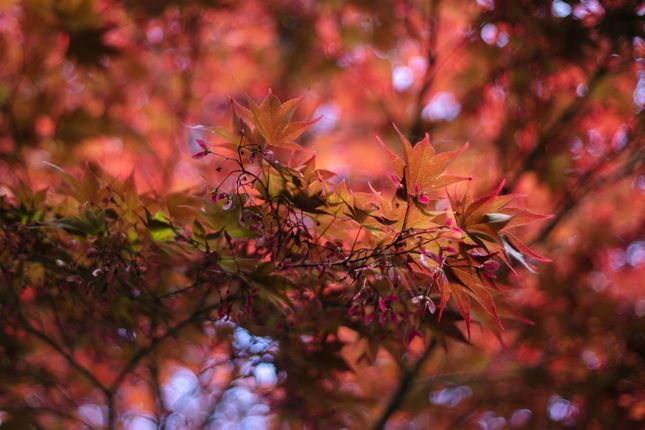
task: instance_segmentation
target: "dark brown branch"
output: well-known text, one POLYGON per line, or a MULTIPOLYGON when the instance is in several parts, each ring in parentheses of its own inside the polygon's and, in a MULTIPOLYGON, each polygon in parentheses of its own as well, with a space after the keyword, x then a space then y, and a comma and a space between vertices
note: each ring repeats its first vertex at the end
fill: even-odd
POLYGON ((194 312, 192 315, 178 323, 159 336, 153 338, 149 345, 141 349, 135 353, 128 363, 117 376, 109 388, 110 392, 116 392, 125 379, 137 366, 141 360, 142 360, 155 350, 164 341, 169 338, 178 334, 182 329, 191 324, 201 321, 211 311, 217 308, 220 304, 219 301, 218 303, 209 305, 194 312))
POLYGON ((66 360, 70 367, 76 371, 87 379, 104 393, 109 393, 108 388, 102 383, 85 367, 75 360, 73 356, 69 353, 46 334, 36 329, 23 317, 21 317, 22 326, 25 330, 41 340, 42 341, 47 344, 66 360))
POLYGON ((415 378, 416 378, 424 364, 435 348, 437 344, 436 339, 432 339, 422 354, 411 367, 405 370, 400 378, 399 385, 383 412, 372 428, 375 430, 380 430, 384 429, 387 422, 393 414, 402 404, 415 378))
MULTIPOLYGON (((44 406, 33 407, 29 406, 0 405, 0 410, 1 410, 17 417, 35 417, 41 415, 48 415, 57 417, 61 419, 66 419, 81 424, 90 429, 94 429, 94 427, 83 421, 79 417, 61 410, 44 406)), ((35 423, 29 423, 33 425, 38 425, 35 423)), ((8 420, 6 424, 11 423, 8 420)))
POLYGON ((622 152, 611 154, 613 156, 603 157, 603 161, 599 163, 581 176, 575 188, 581 190, 576 193, 567 193, 564 199, 558 206, 558 210, 550 221, 538 234, 532 242, 533 244, 537 243, 544 242, 552 232, 579 204, 581 200, 588 196, 591 192, 595 191, 604 186, 619 180, 637 171, 645 160, 645 154, 637 149, 642 146, 642 138, 635 141, 636 152, 624 163, 622 167, 610 175, 600 178, 593 183, 589 183, 594 173, 598 171, 614 158, 622 152))
POLYGON ((424 78, 423 83, 417 94, 415 105, 415 115, 412 123, 410 127, 411 141, 413 144, 422 138, 423 132, 423 122, 422 113, 425 99, 432 87, 436 71, 437 57, 437 44, 438 30, 440 15, 440 0, 432 0, 430 3, 430 9, 427 20, 428 35, 426 55, 427 66, 424 78))
MULTIPOLYGON (((502 193, 511 193, 524 173, 534 169, 536 164, 540 157, 545 151, 548 144, 560 134, 561 130, 577 115, 589 99, 589 95, 585 97, 578 97, 569 104, 551 123, 544 132, 541 133, 535 146, 531 152, 527 155, 522 164, 503 189, 502 193)), ((607 74, 608 70, 607 64, 609 60, 609 55, 606 55, 589 80, 587 85, 589 94, 594 90, 607 74)))

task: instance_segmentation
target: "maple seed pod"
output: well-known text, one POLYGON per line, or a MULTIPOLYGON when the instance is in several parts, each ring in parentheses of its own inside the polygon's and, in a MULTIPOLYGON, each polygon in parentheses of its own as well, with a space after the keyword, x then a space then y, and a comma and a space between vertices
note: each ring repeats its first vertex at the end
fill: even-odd
POLYGON ((208 150, 208 146, 206 142, 202 139, 197 137, 196 142, 204 151, 208 150))
POLYGON ((499 263, 493 260, 487 260, 481 267, 487 272, 493 272, 499 269, 500 265, 499 263))
POLYGON ((224 204, 222 206, 222 210, 227 211, 232 209, 234 205, 234 201, 232 196, 228 196, 224 204))
POLYGON ((426 300, 426 296, 422 295, 418 295, 420 296, 416 296, 411 299, 411 303, 416 305, 417 304, 422 303, 420 302, 426 300))
POLYGON ((490 224, 506 224, 512 217, 513 216, 507 214, 501 213, 489 213, 484 216, 485 221, 490 224))
POLYGON ((434 314, 436 311, 436 306, 434 302, 429 298, 427 298, 426 307, 426 308, 430 314, 434 314))
POLYGON ((207 149, 204 150, 199 152, 192 155, 192 158, 196 160, 202 159, 203 158, 209 154, 210 154, 210 151, 207 149))

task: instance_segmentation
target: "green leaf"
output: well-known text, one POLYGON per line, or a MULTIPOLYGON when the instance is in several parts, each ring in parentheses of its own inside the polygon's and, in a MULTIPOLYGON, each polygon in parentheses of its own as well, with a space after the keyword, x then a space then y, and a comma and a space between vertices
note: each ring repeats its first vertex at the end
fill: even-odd
POLYGON ((93 210, 86 210, 83 214, 77 217, 65 217, 54 220, 53 223, 56 227, 61 228, 71 233, 83 236, 95 236, 100 234, 105 231, 106 227, 105 216, 105 212, 101 210, 91 211, 93 210))
POLYGON ((175 237, 175 231, 173 227, 165 218, 161 212, 156 212, 153 218, 147 208, 144 208, 146 215, 146 225, 154 241, 172 241, 175 237))
POLYGON ((197 220, 195 220, 193 224, 192 232, 193 238, 202 239, 204 239, 205 235, 205 231, 204 228, 201 223, 197 220))

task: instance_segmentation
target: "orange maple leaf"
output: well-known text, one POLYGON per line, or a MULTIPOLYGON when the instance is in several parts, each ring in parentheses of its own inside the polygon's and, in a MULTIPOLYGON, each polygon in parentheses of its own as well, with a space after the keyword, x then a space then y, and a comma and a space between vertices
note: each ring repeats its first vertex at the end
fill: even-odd
POLYGON ((403 159, 390 150, 381 140, 377 138, 392 161, 396 170, 397 179, 401 179, 407 194, 417 196, 423 195, 429 198, 442 198, 436 191, 451 184, 469 179, 464 177, 445 175, 441 175, 452 160, 468 148, 468 142, 456 150, 437 154, 431 143, 427 132, 423 139, 413 146, 407 138, 402 134, 395 124, 395 129, 399 136, 403 147, 403 159))
POLYGON ((291 99, 281 103, 279 99, 269 91, 268 95, 258 104, 248 97, 248 109, 236 101, 234 103, 238 110, 245 119, 252 124, 264 139, 265 145, 290 150, 302 150, 305 149, 293 141, 302 134, 308 126, 316 122, 318 119, 306 122, 302 122, 292 121, 294 113, 302 100, 302 97, 291 99))
POLYGON ((449 196, 458 226, 471 240, 490 252, 499 254, 500 258, 513 270, 507 257, 511 257, 517 260, 528 269, 533 271, 533 267, 524 260, 523 256, 527 255, 537 260, 548 262, 550 260, 534 252, 519 239, 507 230, 536 221, 548 219, 552 216, 536 214, 523 209, 506 206, 514 200, 522 196, 515 194, 499 195, 504 184, 503 180, 494 191, 483 197, 473 201, 466 195, 460 200, 449 196))

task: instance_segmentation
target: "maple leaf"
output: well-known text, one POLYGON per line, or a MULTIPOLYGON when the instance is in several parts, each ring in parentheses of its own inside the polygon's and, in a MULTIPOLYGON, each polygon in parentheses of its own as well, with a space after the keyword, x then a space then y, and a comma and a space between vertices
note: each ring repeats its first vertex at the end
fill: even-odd
POLYGON ((438 307, 438 321, 441 321, 448 304, 452 300, 466 325, 467 339, 471 338, 471 324, 472 300, 492 319, 498 331, 504 330, 501 320, 497 311, 497 307, 494 297, 498 295, 497 287, 492 279, 487 277, 482 266, 476 257, 462 250, 449 255, 439 255, 426 251, 432 262, 427 256, 419 267, 425 267, 421 272, 429 276, 436 287, 440 297, 438 307))
POLYGON ((295 111, 302 100, 302 97, 291 99, 281 103, 279 99, 269 91, 268 95, 259 104, 255 103, 252 99, 248 98, 248 109, 236 101, 233 102, 245 119, 254 125, 256 129, 264 139, 265 145, 290 150, 303 150, 304 148, 294 143, 294 140, 303 133, 308 126, 316 122, 318 119, 306 122, 291 121, 295 111))
POLYGON ((302 174, 306 182, 310 183, 316 181, 323 182, 336 176, 336 173, 329 170, 316 168, 316 159, 314 155, 304 162, 302 166, 298 169, 302 174))
POLYGON ((401 179, 406 195, 416 195, 421 203, 427 203, 430 198, 435 199, 441 198, 438 190, 454 183, 469 179, 464 177, 445 175, 441 175, 452 160, 468 148, 468 142, 456 150, 437 154, 430 142, 427 132, 423 139, 413 146, 407 138, 402 134, 398 128, 394 125, 403 146, 403 159, 391 151, 381 140, 377 138, 380 143, 393 163, 396 170, 397 179, 401 179))
POLYGON ((540 255, 531 250, 519 239, 507 230, 533 222, 550 218, 550 216, 537 214, 523 209, 506 206, 521 196, 515 194, 499 195, 504 184, 503 180, 494 191, 479 199, 472 201, 468 195, 459 200, 452 196, 449 196, 456 220, 458 225, 471 240, 491 253, 497 253, 508 266, 513 269, 507 257, 512 257, 530 270, 534 270, 525 260, 523 256, 527 255, 534 259, 547 262, 551 260, 540 255))
POLYGON ((489 279, 482 277, 476 268, 476 265, 471 266, 463 264, 463 260, 458 262, 454 257, 449 257, 447 261, 454 260, 453 264, 448 264, 445 270, 446 274, 446 278, 449 282, 442 287, 441 292, 440 316, 446 304, 448 299, 443 297, 452 295, 455 299, 458 309, 465 321, 467 330, 469 340, 470 336, 471 316, 470 318, 471 305, 470 298, 474 299, 485 312, 492 317, 499 330, 504 329, 497 311, 496 305, 492 295, 495 289, 495 287, 489 279))
POLYGON ((343 179, 336 188, 335 193, 329 196, 328 204, 332 207, 337 208, 335 213, 342 213, 362 225, 372 214, 378 206, 375 203, 376 196, 368 193, 356 192, 350 191, 343 179))

